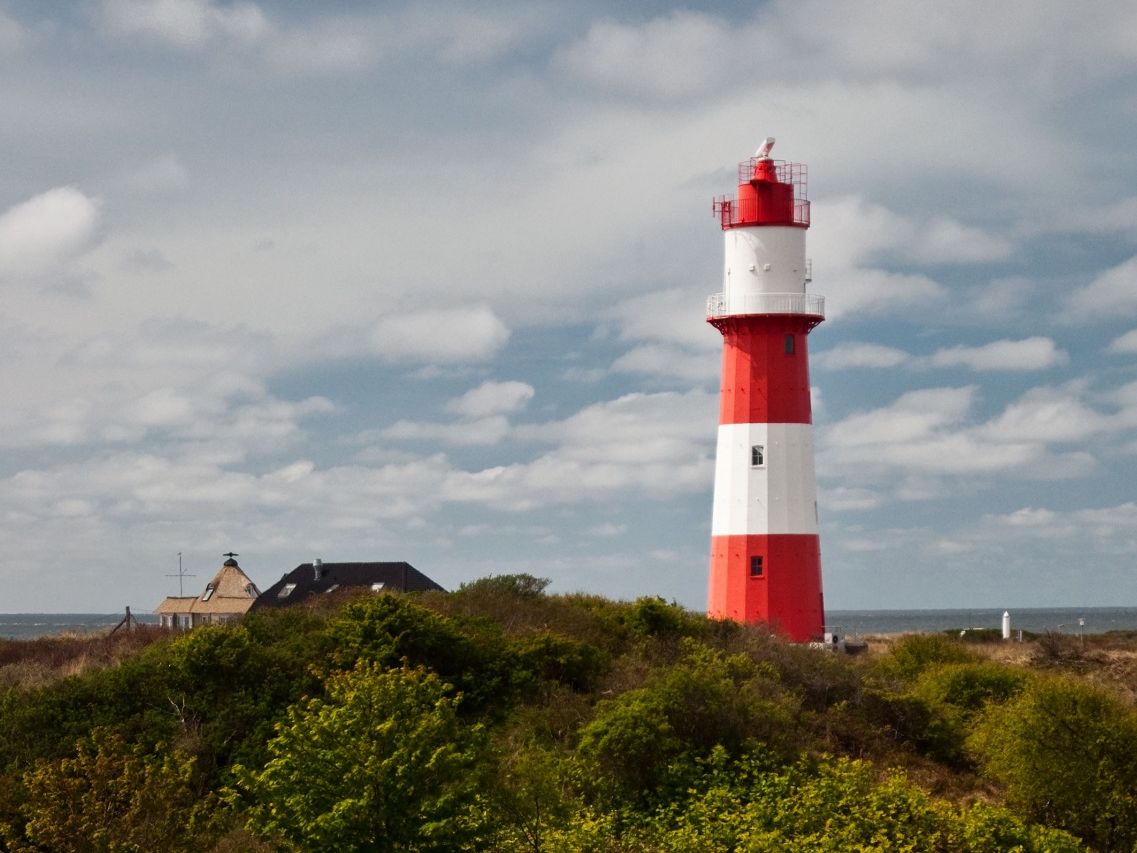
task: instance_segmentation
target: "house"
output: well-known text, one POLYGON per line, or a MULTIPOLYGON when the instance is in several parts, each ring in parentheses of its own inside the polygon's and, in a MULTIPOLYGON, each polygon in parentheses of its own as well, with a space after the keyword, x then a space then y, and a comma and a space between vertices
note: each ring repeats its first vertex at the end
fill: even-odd
POLYGON ((385 591, 411 592, 434 590, 446 591, 441 586, 406 562, 361 562, 325 563, 316 559, 313 563, 302 563, 263 592, 254 605, 254 609, 289 606, 315 595, 327 594, 346 589, 369 589, 376 592, 385 591))
POLYGON ((229 553, 219 572, 207 585, 200 596, 186 597, 182 596, 166 598, 155 611, 160 617, 160 626, 175 628, 190 628, 202 625, 227 623, 239 620, 253 605, 260 593, 253 581, 242 571, 235 559, 236 554, 229 553))

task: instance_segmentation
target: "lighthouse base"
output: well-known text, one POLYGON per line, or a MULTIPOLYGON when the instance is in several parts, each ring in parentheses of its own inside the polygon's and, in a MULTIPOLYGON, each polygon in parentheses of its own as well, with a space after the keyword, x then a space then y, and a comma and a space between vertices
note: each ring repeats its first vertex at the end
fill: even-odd
POLYGON ((804 642, 823 638, 824 608, 821 582, 819 537, 814 534, 772 534, 768 535, 732 535, 712 537, 708 613, 713 618, 727 618, 751 624, 767 623, 772 630, 795 642, 804 642))

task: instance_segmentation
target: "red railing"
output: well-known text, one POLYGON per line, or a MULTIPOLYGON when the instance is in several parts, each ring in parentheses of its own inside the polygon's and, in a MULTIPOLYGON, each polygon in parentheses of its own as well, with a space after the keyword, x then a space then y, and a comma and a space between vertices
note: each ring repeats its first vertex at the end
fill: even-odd
MULTIPOLYGON (((806 227, 810 226, 810 203, 808 199, 808 172, 805 164, 782 161, 772 161, 777 182, 793 186, 793 206, 792 221, 783 223, 806 227)), ((740 207, 737 196, 724 196, 713 199, 713 213, 720 218, 721 225, 724 229, 746 223, 754 211, 743 212, 740 207)), ((738 185, 749 184, 757 172, 759 158, 753 157, 740 163, 738 169, 738 185)))

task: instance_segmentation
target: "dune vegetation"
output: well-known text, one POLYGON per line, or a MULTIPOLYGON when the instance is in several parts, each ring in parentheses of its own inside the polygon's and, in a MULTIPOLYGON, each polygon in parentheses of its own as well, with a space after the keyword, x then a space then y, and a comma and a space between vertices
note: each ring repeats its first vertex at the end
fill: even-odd
POLYGON ((326 851, 824 851, 845 850, 994 851, 1131 850, 1137 842, 1137 654, 1133 637, 1043 637, 1029 643, 970 642, 948 635, 912 635, 873 642, 871 654, 853 657, 787 643, 759 628, 718 621, 651 597, 624 603, 587 595, 548 595, 545 581, 526 575, 501 575, 470 583, 451 594, 331 596, 312 605, 252 614, 239 624, 172 634, 152 628, 113 636, 0 641, 0 846, 9 851, 326 851))

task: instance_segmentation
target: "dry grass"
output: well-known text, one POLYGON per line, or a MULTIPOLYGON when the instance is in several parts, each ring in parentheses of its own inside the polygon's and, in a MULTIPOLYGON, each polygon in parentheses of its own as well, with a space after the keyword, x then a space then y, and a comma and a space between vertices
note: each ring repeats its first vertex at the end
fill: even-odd
POLYGON ((27 640, 0 639, 0 692, 11 688, 30 689, 45 686, 70 676, 81 674, 91 669, 108 667, 136 654, 143 648, 170 633, 166 630, 152 626, 142 626, 129 631, 88 635, 64 634, 27 640))

